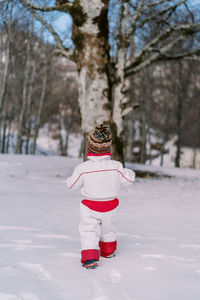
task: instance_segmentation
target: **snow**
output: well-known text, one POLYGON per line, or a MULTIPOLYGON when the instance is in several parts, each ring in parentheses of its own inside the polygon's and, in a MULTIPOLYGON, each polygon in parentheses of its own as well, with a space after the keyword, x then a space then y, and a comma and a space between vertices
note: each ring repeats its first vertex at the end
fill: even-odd
POLYGON ((122 190, 119 196, 120 200, 118 230, 118 249, 116 257, 109 259, 101 258, 99 266, 96 270, 86 270, 81 267, 80 260, 80 247, 78 229, 80 195, 66 190, 65 179, 72 171, 76 164, 80 162, 78 158, 14 155, 0 155, 0 300, 7 300, 112 300, 127 300, 131 299, 144 300, 199 300, 200 294, 200 171, 188 169, 164 169, 155 167, 136 165, 135 168, 147 168, 156 172, 174 176, 170 178, 150 179, 139 179, 127 190, 122 190))

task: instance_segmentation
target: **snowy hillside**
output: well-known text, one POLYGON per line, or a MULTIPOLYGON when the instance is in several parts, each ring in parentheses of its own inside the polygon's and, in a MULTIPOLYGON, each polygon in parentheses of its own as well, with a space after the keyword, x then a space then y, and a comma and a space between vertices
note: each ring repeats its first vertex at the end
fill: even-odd
POLYGON ((132 300, 199 300, 200 294, 200 171, 194 170, 159 169, 159 171, 172 176, 172 178, 138 179, 128 190, 124 190, 120 193, 118 248, 117 257, 110 259, 101 259, 97 270, 86 270, 81 267, 80 260, 80 249, 78 229, 80 194, 66 191, 65 184, 65 178, 70 175, 74 167, 80 160, 74 158, 33 156, 0 155, 0 300, 132 300))
MULTIPOLYGON (((46 126, 45 126, 39 131, 39 135, 37 139, 36 149, 35 154, 38 155, 43 155, 47 156, 60 155, 59 144, 59 139, 57 138, 52 138, 52 134, 49 130, 47 124, 46 126)), ((80 148, 81 148, 82 137, 81 135, 77 133, 73 134, 73 133, 69 135, 68 144, 68 156, 73 157, 79 157, 80 148)), ((9 144, 8 151, 5 153, 13 154, 17 152, 15 152, 16 148, 16 143, 17 137, 15 132, 9 135, 9 144)), ((22 154, 26 154, 26 138, 22 139, 22 154)), ((34 141, 30 140, 29 145, 29 153, 32 153, 33 146, 33 142, 34 141)), ((5 143, 7 143, 8 136, 6 136, 5 143)), ((0 140, 0 146, 1 144, 1 138, 0 140)), ((63 132, 63 137, 65 132, 63 132)))

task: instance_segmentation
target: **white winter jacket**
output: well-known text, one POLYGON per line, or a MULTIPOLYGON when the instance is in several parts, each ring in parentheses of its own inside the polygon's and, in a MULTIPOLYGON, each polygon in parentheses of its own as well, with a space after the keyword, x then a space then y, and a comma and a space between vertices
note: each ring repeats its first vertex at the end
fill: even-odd
POLYGON ((118 161, 112 160, 109 155, 104 155, 102 156, 88 156, 89 160, 82 163, 77 166, 74 171, 71 177, 67 178, 66 182, 68 189, 75 190, 80 190, 85 199, 98 201, 110 200, 116 198, 119 192, 121 184, 127 186, 133 183, 135 179, 135 173, 129 169, 123 168, 122 164, 118 161))

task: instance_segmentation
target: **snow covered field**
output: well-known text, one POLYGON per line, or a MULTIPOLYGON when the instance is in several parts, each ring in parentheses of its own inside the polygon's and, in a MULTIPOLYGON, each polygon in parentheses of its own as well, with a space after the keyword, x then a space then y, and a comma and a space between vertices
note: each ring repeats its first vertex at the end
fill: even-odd
POLYGON ((175 176, 171 178, 149 179, 137 179, 129 190, 124 190, 120 193, 118 248, 117 257, 110 259, 101 259, 98 269, 94 270, 84 270, 80 264, 80 250, 78 228, 80 194, 66 191, 65 184, 65 178, 70 175, 74 167, 80 160, 73 158, 32 156, 0 155, 0 300, 130 300, 200 300, 200 171, 188 170, 164 169, 164 173, 175 176))

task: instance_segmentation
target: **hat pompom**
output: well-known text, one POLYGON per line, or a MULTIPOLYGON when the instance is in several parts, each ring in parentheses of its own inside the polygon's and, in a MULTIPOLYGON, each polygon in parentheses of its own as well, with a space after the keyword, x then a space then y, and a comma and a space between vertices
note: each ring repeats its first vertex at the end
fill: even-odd
POLYGON ((107 128, 109 127, 103 124, 96 126, 94 133, 96 138, 102 142, 106 142, 110 140, 111 138, 111 133, 109 128, 107 128))

